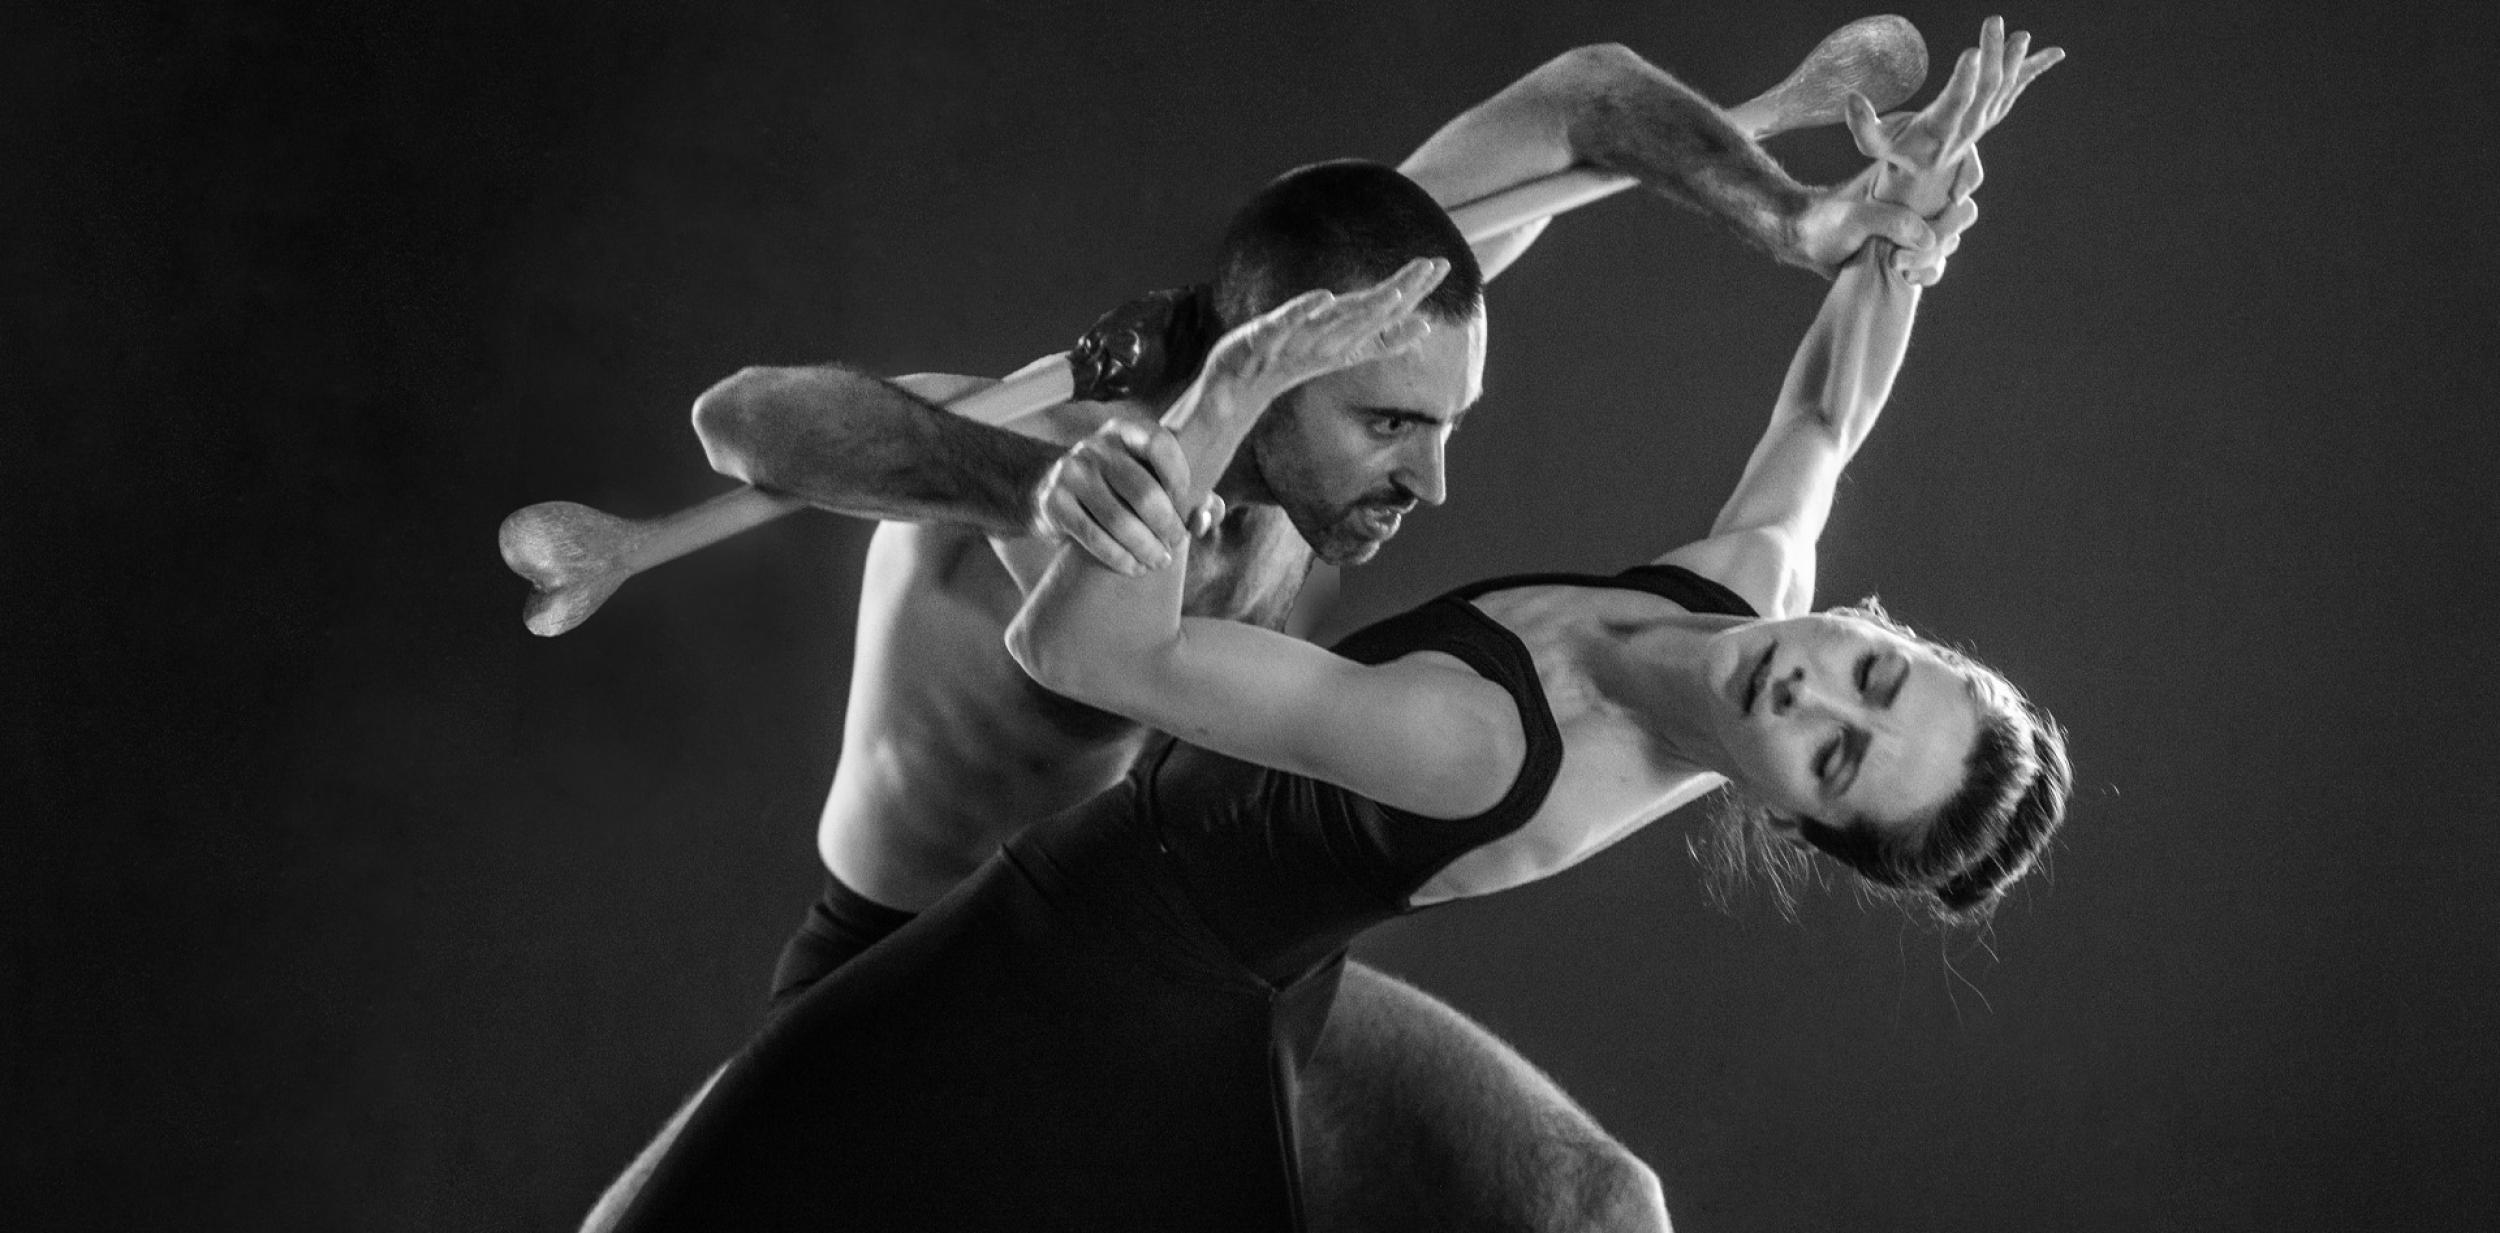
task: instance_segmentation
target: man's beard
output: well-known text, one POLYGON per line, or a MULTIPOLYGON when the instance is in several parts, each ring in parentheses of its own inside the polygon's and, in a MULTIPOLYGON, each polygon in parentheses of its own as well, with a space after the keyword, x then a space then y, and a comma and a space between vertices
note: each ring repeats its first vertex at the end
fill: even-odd
POLYGON ((1312 516, 1307 523, 1303 512, 1289 507, 1287 511, 1320 560, 1332 565, 1354 565, 1368 562, 1399 529, 1403 514, 1413 508, 1413 499, 1393 490, 1372 494, 1346 506, 1312 516))
POLYGON ((1296 419, 1303 413, 1298 388, 1281 397, 1256 429, 1243 452, 1251 468, 1245 477, 1253 493, 1282 510, 1319 560, 1335 566, 1366 563, 1398 531, 1401 517, 1416 505, 1415 497, 1391 483, 1344 504, 1331 504, 1312 492, 1319 486, 1291 442, 1296 419))

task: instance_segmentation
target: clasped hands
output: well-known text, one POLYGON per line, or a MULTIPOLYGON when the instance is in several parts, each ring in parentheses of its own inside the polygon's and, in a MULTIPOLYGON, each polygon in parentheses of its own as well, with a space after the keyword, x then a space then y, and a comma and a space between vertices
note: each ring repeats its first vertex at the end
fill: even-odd
POLYGON ((1830 274, 1870 239, 1888 239, 1902 246, 1892 257, 1894 269, 1915 286, 1934 285, 1978 211, 1971 195, 1985 177, 1975 143, 2006 116, 2023 89, 2065 56, 2057 47, 2031 54, 2028 31, 2007 36, 2001 17, 1985 21, 1979 45, 1962 53, 1946 86, 1925 109, 1878 117, 1864 96, 1853 96, 1844 119, 1860 152, 1873 161, 1867 172, 1823 194, 1800 215, 1798 247, 1807 264, 1830 274), (1899 215, 1904 210, 1922 220, 1930 238, 1924 243, 1902 243, 1910 226, 1899 215))
MULTIPOLYGON (((1193 484, 1187 452, 1175 433, 1190 431, 1240 433, 1280 394, 1326 373, 1401 352, 1421 340, 1431 325, 1416 309, 1447 272, 1447 262, 1425 259, 1411 263, 1375 287, 1348 294, 1308 292, 1227 333, 1214 347, 1199 375, 1157 423, 1117 415, 1073 446, 1051 467, 1036 491, 1033 533, 1065 538, 1111 569, 1134 576, 1167 566, 1190 536, 1210 533, 1225 517, 1224 499, 1193 484)), ((1914 286, 1934 285, 1979 211, 1971 195, 1984 177, 1975 143, 2007 115, 2021 91, 2064 56, 2059 48, 2030 54, 2028 32, 2006 35, 2001 17, 1983 24, 1980 45, 1962 53, 1946 86, 1924 110, 1879 118, 1864 96, 1853 96, 1845 119, 1857 146, 1873 163, 1863 175, 1817 198, 1798 221, 1798 254, 1817 269, 1836 270, 1873 238, 1894 242, 1893 269, 1914 286)))

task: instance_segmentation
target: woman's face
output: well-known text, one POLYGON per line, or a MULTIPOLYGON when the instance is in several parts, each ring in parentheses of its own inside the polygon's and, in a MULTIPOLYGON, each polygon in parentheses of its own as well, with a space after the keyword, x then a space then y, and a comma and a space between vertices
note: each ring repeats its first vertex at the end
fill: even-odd
POLYGON ((1863 620, 1828 613, 1735 626, 1713 641, 1711 666, 1726 708, 1718 732, 1735 763, 1730 776, 1775 810, 1839 826, 1859 817, 1886 824, 1926 818, 1960 789, 1979 726, 1979 709, 1962 674, 1925 646, 1863 620))

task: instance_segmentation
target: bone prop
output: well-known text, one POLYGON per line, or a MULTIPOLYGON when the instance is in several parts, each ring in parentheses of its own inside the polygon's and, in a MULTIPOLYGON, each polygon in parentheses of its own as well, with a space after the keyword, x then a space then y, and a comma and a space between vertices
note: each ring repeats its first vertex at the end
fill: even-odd
MULTIPOLYGON (((632 521, 572 502, 545 502, 517 510, 502 523, 498 540, 505 563, 534 587, 524 610, 525 626, 536 635, 553 637, 580 625, 633 574, 804 508, 805 500, 746 486, 661 518, 632 521)), ((1840 121, 1850 92, 1865 94, 1880 112, 1904 102, 1923 82, 1927 66, 1924 41, 1905 19, 1887 16, 1860 19, 1826 37, 1782 84, 1726 114, 1738 128, 1754 138, 1840 121)), ((1577 167, 1529 181, 1452 208, 1449 215, 1470 244, 1479 244, 1524 226, 1632 188, 1635 179, 1577 167)), ((1075 388, 1066 354, 1042 357, 992 387, 944 403, 948 411, 985 423, 999 425, 1068 400, 1075 388)))

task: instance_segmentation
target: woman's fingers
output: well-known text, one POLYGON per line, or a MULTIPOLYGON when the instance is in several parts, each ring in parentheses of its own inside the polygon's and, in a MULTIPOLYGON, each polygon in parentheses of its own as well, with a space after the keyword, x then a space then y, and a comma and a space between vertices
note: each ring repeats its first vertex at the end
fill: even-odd
POLYGON ((1371 288, 1340 297, 1338 307, 1341 312, 1352 314, 1386 313, 1418 306, 1446 276, 1451 268, 1450 261, 1436 258, 1416 258, 1371 288))
POLYGON ((2003 110, 2009 110, 2022 91, 2048 69, 2061 61, 2065 55, 2062 49, 2052 47, 2026 58, 2016 75, 2012 86, 2006 93, 2002 103, 2003 110))
POLYGON ((1390 323, 1357 343, 1353 363, 1369 362, 1399 354, 1419 344, 1430 332, 1431 322, 1419 314, 1409 314, 1390 323))
POLYGON ((1393 353, 1419 340, 1429 330, 1419 311, 1424 300, 1451 269, 1448 260, 1418 259, 1375 287, 1340 297, 1323 313, 1306 334, 1318 357, 1344 366, 1393 353))
POLYGON ((1956 136, 1975 96, 1979 73, 1979 49, 1971 48, 1964 51, 1957 59, 1955 70, 1943 91, 1931 106, 1937 139, 1949 146, 1956 136))
POLYGON ((1276 383, 1279 388, 1287 388, 1354 364, 1390 355, 1415 344, 1427 331, 1416 311, 1452 269, 1449 260, 1418 257, 1372 287, 1339 295, 1320 289, 1291 298, 1231 336, 1227 371, 1236 378, 1276 383))
POLYGON ((2002 17, 1990 16, 1983 24, 1980 51, 1980 72, 1974 87, 1974 105, 1965 116, 1962 128, 1962 141, 1975 141, 1987 124, 2006 76, 2005 50, 2006 36, 2002 17))

